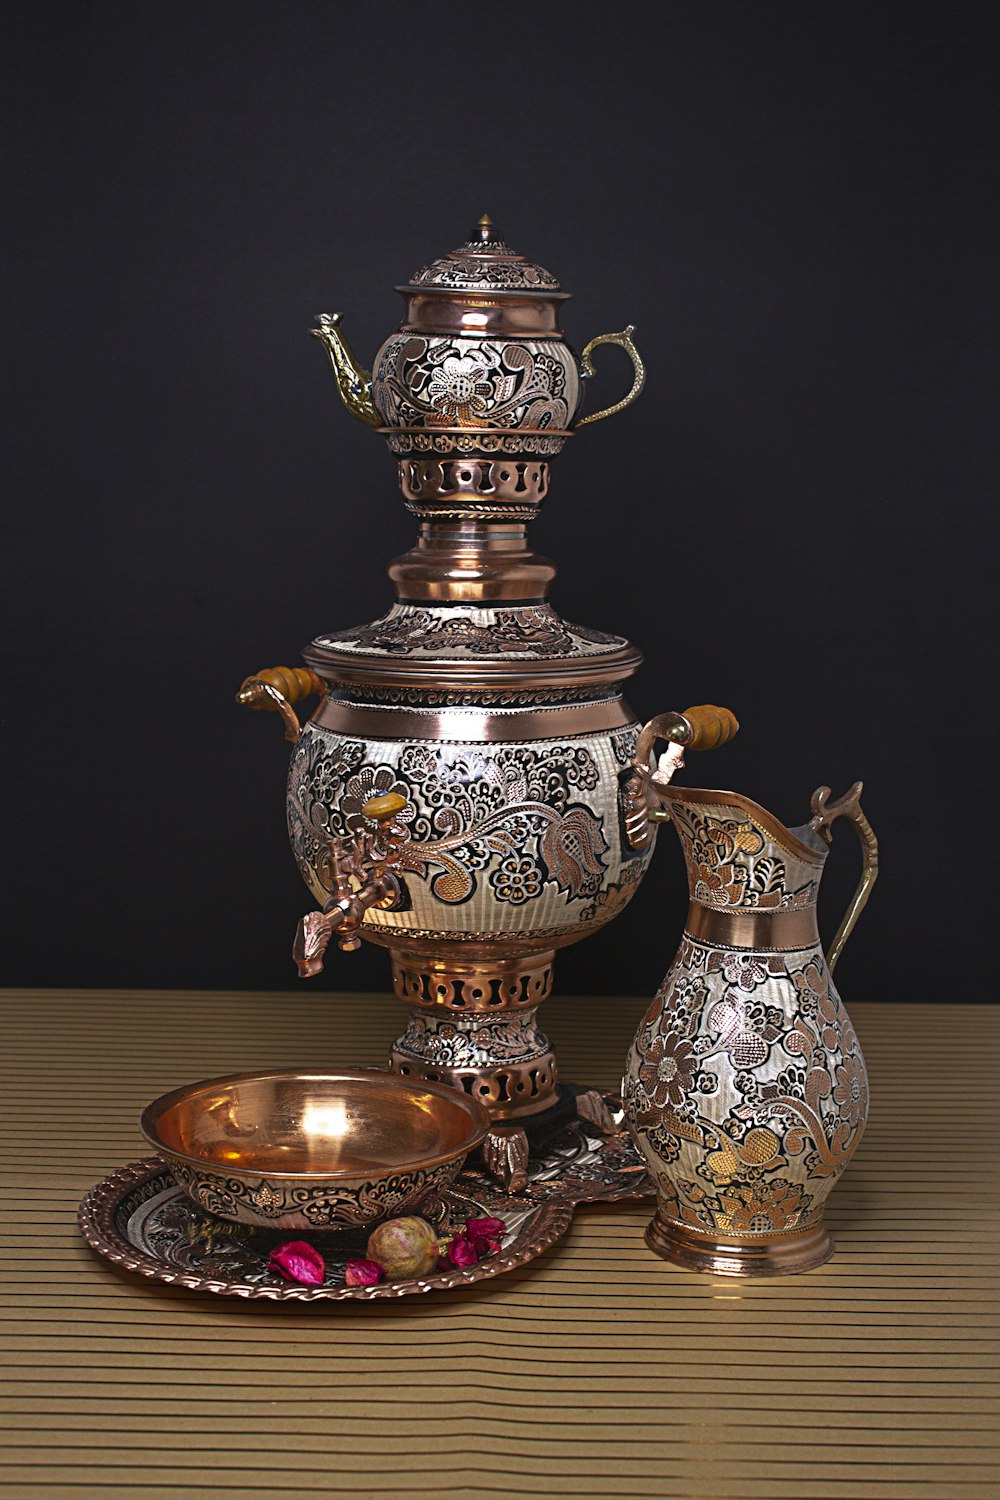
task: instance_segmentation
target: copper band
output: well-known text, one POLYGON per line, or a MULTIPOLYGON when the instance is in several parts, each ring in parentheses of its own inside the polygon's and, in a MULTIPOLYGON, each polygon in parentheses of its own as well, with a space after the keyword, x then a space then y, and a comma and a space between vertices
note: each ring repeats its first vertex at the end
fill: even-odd
POLYGON ((496 427, 468 425, 456 425, 412 426, 399 424, 390 426, 381 426, 376 429, 383 436, 398 437, 403 434, 417 438, 425 438, 437 436, 453 436, 467 440, 480 437, 496 441, 498 437, 506 437, 524 441, 534 439, 544 440, 555 439, 566 439, 574 435, 572 429, 567 428, 522 426, 506 429, 496 427))
POLYGON ((444 524, 425 520, 417 546, 391 562, 388 571, 400 599, 426 601, 457 602, 479 604, 500 600, 544 599, 556 571, 555 565, 526 546, 524 523, 506 525, 456 521, 444 524))
POLYGON ((535 741, 604 732, 637 724, 631 708, 618 696, 587 703, 565 703, 549 707, 499 708, 485 706, 415 709, 360 704, 329 697, 324 698, 310 722, 320 728, 367 740, 392 739, 472 743, 535 741))
POLYGON ((815 905, 798 910, 767 912, 756 910, 721 911, 691 901, 685 926, 685 935, 712 946, 750 949, 757 951, 792 951, 812 947, 819 943, 815 905))
POLYGON ((557 304, 567 298, 568 294, 547 290, 537 293, 522 291, 518 293, 459 290, 446 291, 438 287, 401 286, 396 289, 408 300, 402 330, 423 333, 458 335, 464 338, 529 338, 542 341, 564 342, 557 320, 557 304), (469 318, 470 310, 479 314, 474 325, 469 318))

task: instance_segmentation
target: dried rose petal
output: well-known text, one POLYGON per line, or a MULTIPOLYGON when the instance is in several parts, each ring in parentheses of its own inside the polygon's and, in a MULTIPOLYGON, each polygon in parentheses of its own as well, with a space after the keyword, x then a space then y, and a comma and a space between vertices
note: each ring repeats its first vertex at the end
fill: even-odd
POLYGON ((472 1240, 466 1235, 455 1235, 450 1243, 447 1252, 447 1259, 455 1268, 463 1268, 476 1264, 479 1259, 478 1251, 472 1240))
POLYGON ((268 1268, 281 1274, 285 1279, 307 1285, 320 1285, 324 1281, 326 1270, 324 1259, 308 1242, 292 1241, 276 1247, 271 1251, 268 1262, 268 1268))
POLYGON ((372 1260, 364 1259, 355 1259, 347 1262, 345 1273, 345 1283, 348 1287, 374 1285, 382 1281, 385 1273, 382 1266, 372 1260))
POLYGON ((484 1217, 476 1219, 469 1219, 466 1223, 466 1234, 476 1250, 479 1258, 499 1252, 502 1246, 502 1238, 506 1230, 506 1225, 503 1220, 495 1217, 484 1217))

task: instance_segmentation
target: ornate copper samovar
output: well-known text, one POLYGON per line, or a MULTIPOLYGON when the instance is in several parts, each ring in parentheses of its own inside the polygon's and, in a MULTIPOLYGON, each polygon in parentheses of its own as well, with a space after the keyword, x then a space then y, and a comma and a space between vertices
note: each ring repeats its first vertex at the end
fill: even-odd
MULTIPOLYGON (((592 339, 578 360, 557 325, 564 293, 551 273, 512 251, 485 215, 462 246, 427 266, 402 287, 405 319, 377 353, 371 373, 360 367, 341 331, 339 314, 320 316, 317 329, 349 411, 384 435, 397 460, 404 503, 421 525, 417 544, 388 566, 397 601, 375 622, 317 637, 303 653, 306 669, 269 668, 244 681, 238 700, 252 707, 278 709, 295 744, 288 781, 288 821, 295 858, 320 907, 300 922, 294 953, 302 976, 318 973, 331 935, 348 951, 363 937, 390 949, 395 992, 411 1010, 409 1023, 391 1051, 393 1069, 463 1088, 486 1105, 493 1117, 492 1164, 516 1184, 527 1156, 526 1128, 564 1109, 552 1047, 536 1024, 536 1009, 551 989, 554 951, 600 928, 628 903, 647 867, 654 841, 654 802, 634 768, 639 726, 621 690, 643 658, 623 637, 566 623, 546 598, 556 568, 526 545, 526 527, 547 494, 550 461, 577 429, 624 409, 641 393, 645 373, 629 329, 592 339), (595 348, 607 343, 623 346, 633 360, 634 382, 623 399, 586 417, 578 415, 595 348), (314 691, 320 706, 302 728, 291 705, 314 691)), ((642 740, 645 769, 656 737, 704 749, 729 738, 736 723, 725 710, 702 708, 655 719, 642 740)), ((601 1114, 598 1096, 584 1094, 578 1107, 601 1114)))

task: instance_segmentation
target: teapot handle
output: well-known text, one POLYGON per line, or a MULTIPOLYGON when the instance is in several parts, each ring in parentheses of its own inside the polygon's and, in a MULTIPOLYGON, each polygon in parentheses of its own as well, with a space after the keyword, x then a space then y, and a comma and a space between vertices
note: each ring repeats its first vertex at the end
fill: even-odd
POLYGON ((861 879, 828 952, 827 961, 831 975, 860 914, 867 902, 878 875, 878 844, 876 836, 861 808, 860 801, 863 783, 857 781, 841 799, 829 802, 830 788, 825 786, 818 788, 811 799, 812 819, 810 825, 829 845, 832 841, 832 823, 843 815, 853 824, 862 849, 862 874, 861 879))
POLYGON ((591 352, 599 346, 610 343, 620 346, 628 353, 633 365, 634 376, 632 386, 626 396, 615 404, 583 418, 574 425, 578 428, 616 414, 632 403, 642 391, 645 381, 645 366, 631 338, 635 325, 628 325, 622 332, 605 334, 592 339, 585 347, 580 358, 580 368, 583 379, 590 379, 595 373, 591 352))

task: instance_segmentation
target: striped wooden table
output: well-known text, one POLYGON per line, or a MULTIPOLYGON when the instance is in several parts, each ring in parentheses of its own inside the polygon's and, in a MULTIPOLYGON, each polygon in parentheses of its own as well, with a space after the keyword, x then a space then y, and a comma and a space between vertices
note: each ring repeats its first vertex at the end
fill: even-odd
MULTIPOLYGON (((642 1245, 643 1208, 582 1209, 568 1237, 533 1265, 477 1289, 375 1305, 295 1306, 231 1303, 121 1277, 77 1238, 75 1205, 94 1180, 146 1151, 135 1124, 142 1105, 171 1085, 225 1071, 340 1061, 381 1063, 402 1012, 391 1000, 302 989, 293 995, 183 992, 5 993, 2 1123, 6 1186, 2 1229, 4 1334, 0 1490, 6 1499, 119 1494, 140 1500, 312 1493, 348 1497, 690 1497, 713 1500, 996 1500, 998 1480, 997 1282, 996 1011, 970 1007, 852 1006, 871 1069, 873 1112, 867 1136, 829 1211, 840 1250, 832 1263, 803 1277, 750 1284, 697 1277, 659 1262, 642 1245)), ((565 1076, 612 1086, 644 1002, 553 999, 544 1008, 565 1076)))

